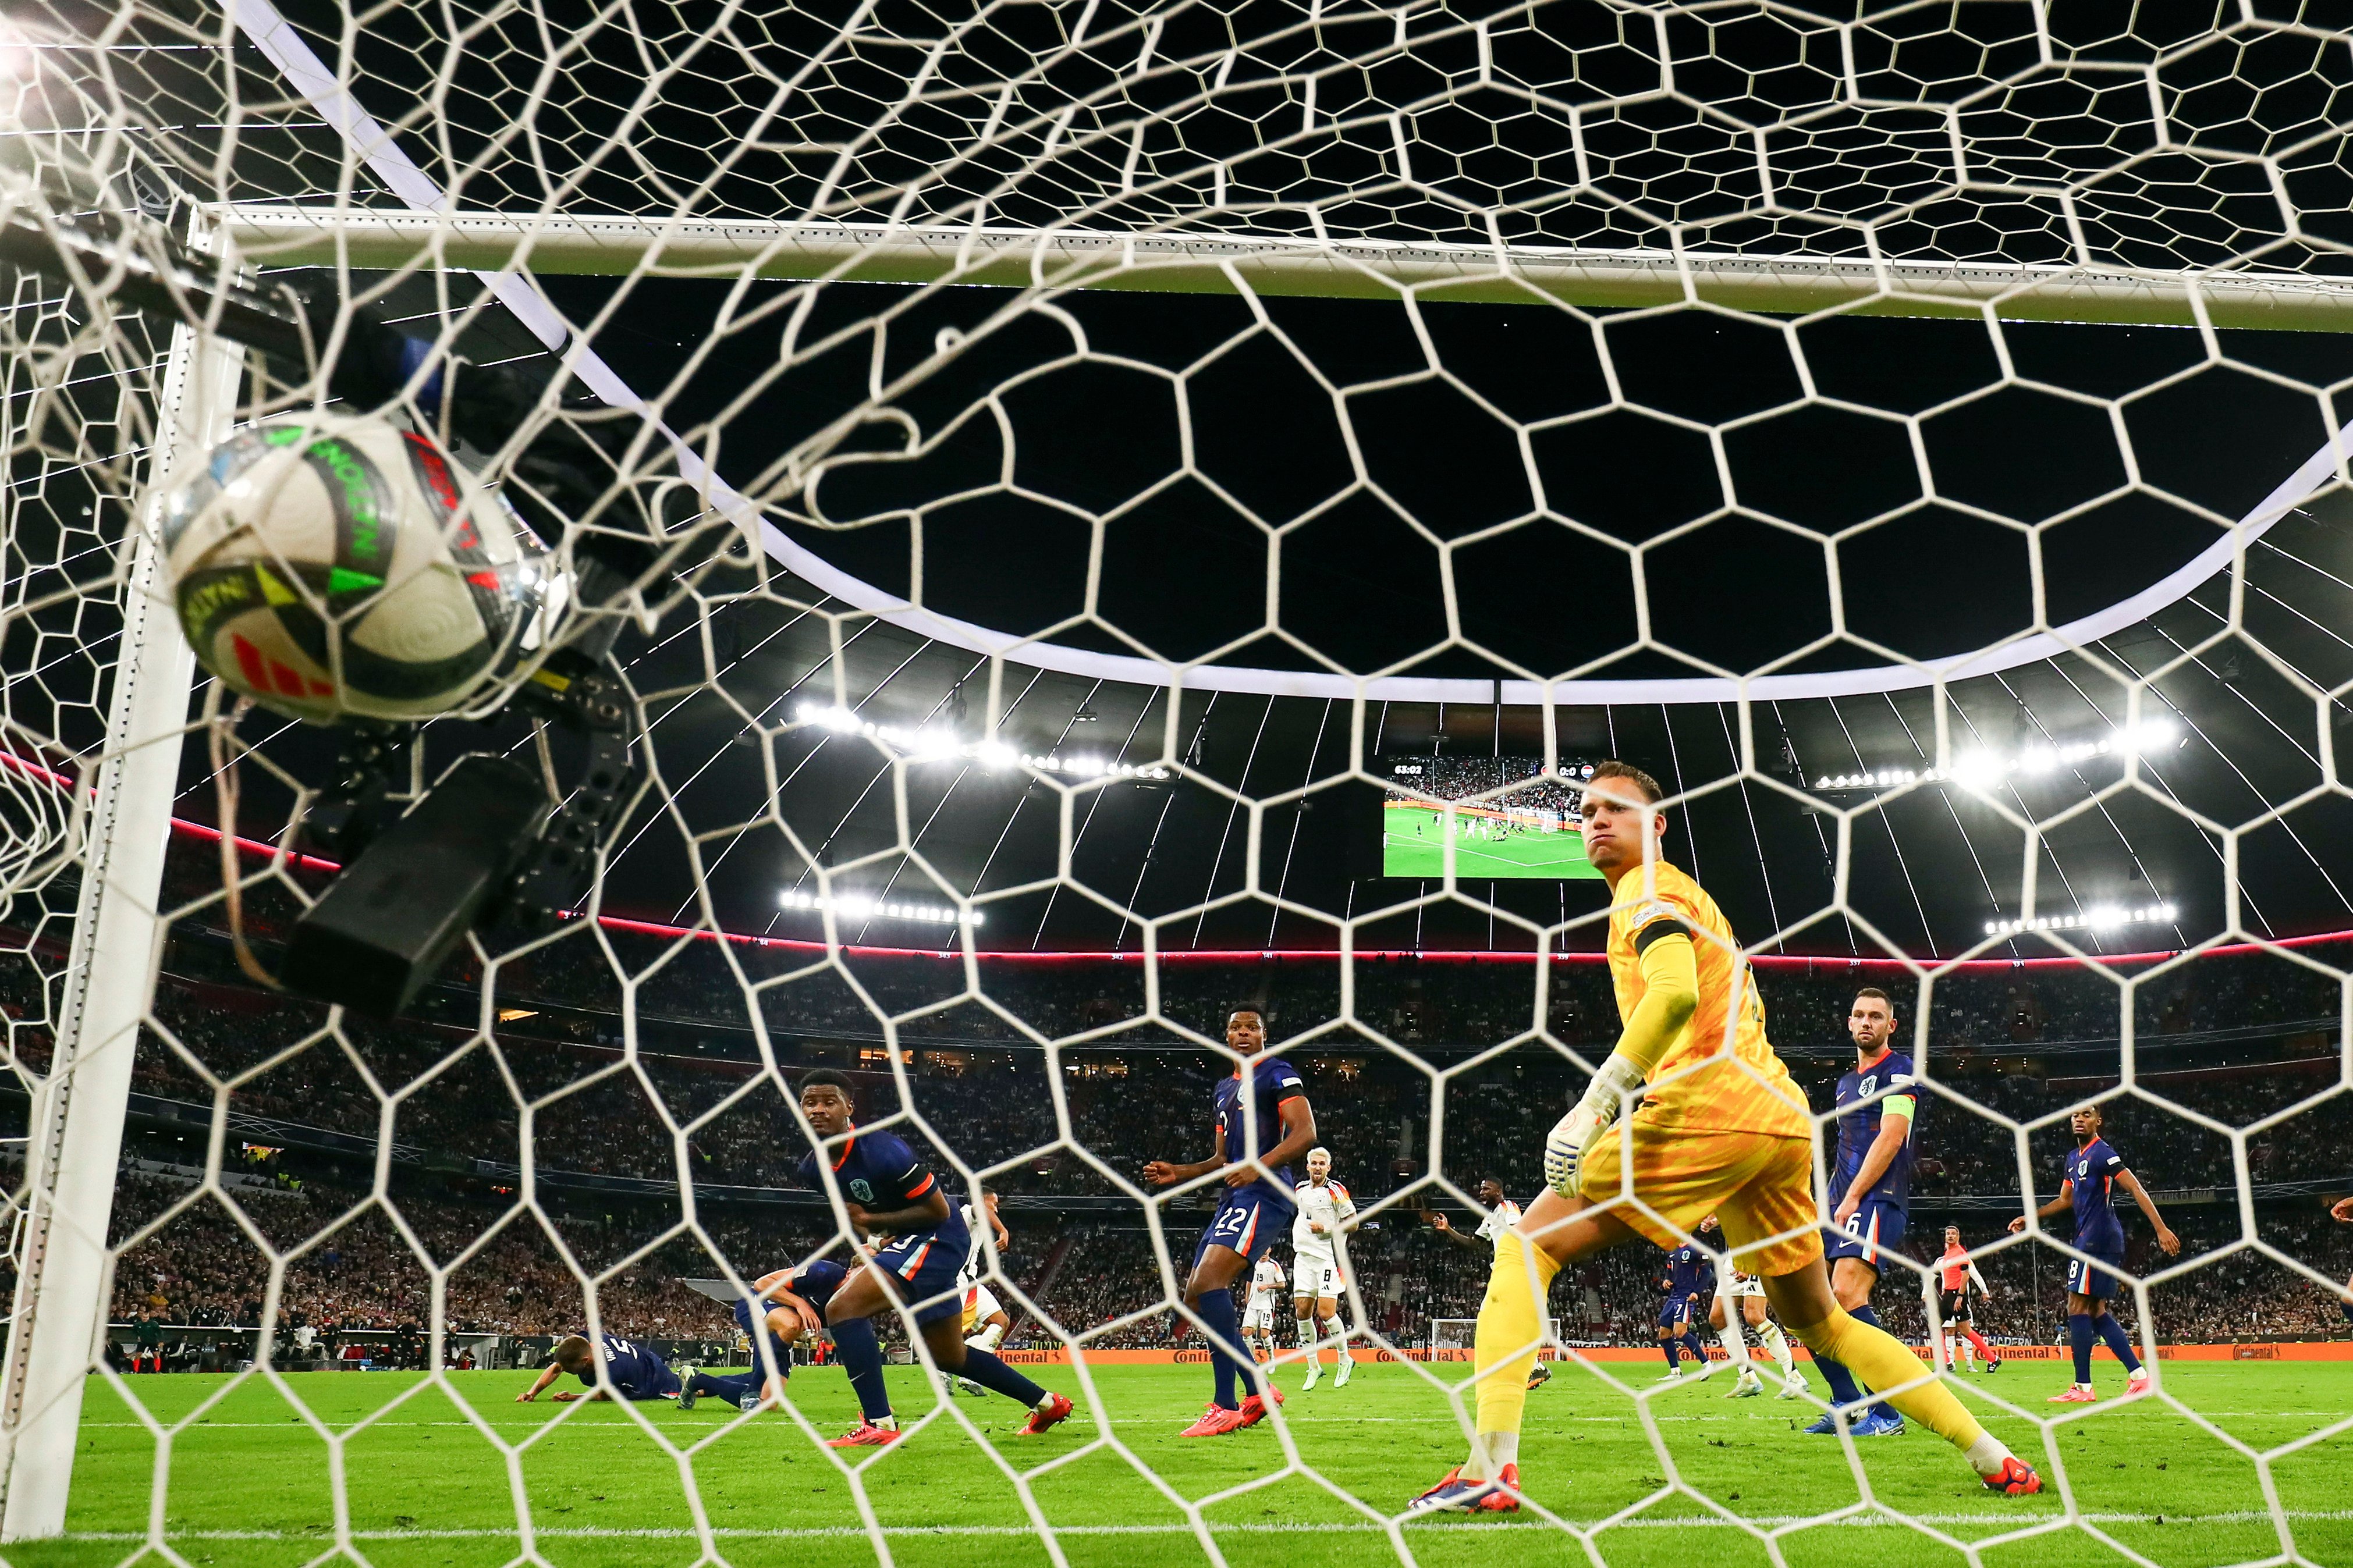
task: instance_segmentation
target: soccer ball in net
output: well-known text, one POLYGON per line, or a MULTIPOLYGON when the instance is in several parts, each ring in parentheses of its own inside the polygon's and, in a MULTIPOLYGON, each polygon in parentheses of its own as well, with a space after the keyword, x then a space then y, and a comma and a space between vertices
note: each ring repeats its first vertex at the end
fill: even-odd
POLYGON ((346 717, 396 721, 444 716, 461 709, 496 671, 529 618, 538 574, 498 500, 431 440, 380 419, 342 420, 289 417, 250 425, 214 448, 197 473, 164 498, 161 529, 173 598, 187 638, 205 666, 231 689, 288 716, 323 724, 346 717))

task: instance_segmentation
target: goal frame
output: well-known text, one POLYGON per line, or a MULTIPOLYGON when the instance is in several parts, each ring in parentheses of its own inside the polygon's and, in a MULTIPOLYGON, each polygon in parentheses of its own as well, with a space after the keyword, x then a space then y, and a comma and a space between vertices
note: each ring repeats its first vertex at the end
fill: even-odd
POLYGON ((1845 308, 1855 314, 2002 320, 2353 332, 2353 280, 2265 270, 2167 270, 1757 256, 1706 250, 1611 249, 1087 229, 535 215, 237 205, 210 210, 247 258, 270 264, 614 276, 710 277, 1228 293, 1240 282, 1270 296, 1391 299, 1408 290, 1451 302, 1525 303, 1542 297, 1581 308, 1639 309, 1695 301, 1756 313, 1800 315, 1845 308))
POLYGON ((61 980, 49 1071, 37 1084, 29 1112, 26 1186, 20 1216, 20 1264, 0 1382, 0 1543, 62 1535, 89 1372, 100 1363, 112 1282, 108 1238, 139 1027, 146 1012, 164 923, 158 902, 196 662, 161 582, 163 551, 155 524, 158 499, 176 470, 227 437, 237 407, 244 356, 237 345, 184 323, 174 329, 158 397, 146 503, 131 531, 120 591, 123 626, 109 703, 106 738, 86 819, 79 892, 67 967, 61 980))

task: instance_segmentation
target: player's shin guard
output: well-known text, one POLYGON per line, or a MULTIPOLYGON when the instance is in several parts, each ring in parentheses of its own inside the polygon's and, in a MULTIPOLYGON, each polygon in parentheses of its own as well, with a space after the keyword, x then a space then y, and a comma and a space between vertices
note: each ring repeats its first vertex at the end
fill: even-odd
POLYGON ((2092 1322, 2099 1338, 2123 1365, 2128 1374, 2140 1370, 2141 1363, 2132 1346, 2130 1337, 2112 1312, 2103 1311, 2092 1322))
POLYGON ((892 1411, 884 1380, 882 1352, 870 1321, 855 1317, 832 1325, 832 1334, 841 1362, 860 1402, 864 1417, 870 1425, 881 1425, 892 1419, 892 1411))
POLYGON ((1300 1350, 1308 1352, 1307 1359, 1312 1365, 1319 1362, 1316 1320, 1311 1315, 1296 1319, 1297 1330, 1296 1344, 1300 1350))
POLYGON ((1909 1349, 1884 1331, 1835 1308, 1828 1318, 1812 1325, 1791 1325, 1798 1337, 1813 1351, 1819 1363, 1831 1357, 1874 1389, 1885 1389, 1911 1381, 1915 1386, 1887 1397, 1896 1410, 1975 1456, 1986 1431, 1942 1382, 1917 1382, 1926 1370, 1909 1349))
POLYGON ((993 1392, 1005 1395, 1027 1408, 1034 1408, 1047 1398, 1047 1391, 1017 1371, 989 1351, 968 1348, 961 1375, 993 1392))
POLYGON ((2076 1313, 2069 1316, 2068 1322, 2075 1383, 2089 1386, 2092 1381, 2092 1353, 2094 1339, 2093 1321, 2089 1314, 2076 1313))
POLYGON ((1514 1231, 1505 1231, 1496 1243, 1492 1274, 1477 1322, 1474 1354, 1478 1411, 1477 1430, 1482 1445, 1474 1445, 1472 1462, 1493 1455, 1493 1445, 1483 1443, 1490 1434, 1508 1434, 1515 1440, 1524 1416, 1527 1378, 1542 1338, 1541 1303, 1561 1266, 1514 1231))
POLYGON ((1225 1289, 1208 1290, 1192 1305, 1205 1326, 1215 1381, 1215 1403, 1227 1410, 1239 1407, 1238 1384, 1248 1381, 1244 1368, 1250 1352, 1240 1348, 1238 1316, 1230 1295, 1225 1289))

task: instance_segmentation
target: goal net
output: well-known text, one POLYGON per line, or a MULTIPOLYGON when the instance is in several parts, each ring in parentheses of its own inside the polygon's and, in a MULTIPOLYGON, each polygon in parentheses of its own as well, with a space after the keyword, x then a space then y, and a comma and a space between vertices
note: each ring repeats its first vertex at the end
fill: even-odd
MULTIPOLYGON (((1687 1546, 1855 1522, 2055 1562, 2088 1550, 2234 1563, 2344 1558, 2346 1195, 2353 857, 2341 759, 2353 681, 2345 133, 2353 36, 2300 13, 1704 4, 524 7, 34 0, 0 21, 0 345, 8 469, 0 500, 0 969, 11 1296, 0 1444, 0 1556, 58 1536, 109 1557, 366 1560, 427 1540, 480 1562, 562 1561, 612 1536, 741 1562, 801 1540, 892 1554, 930 1532, 1066 1563, 1092 1533, 1134 1532, 1146 1561, 1219 1560, 1261 1530, 1409 1560, 1443 1522, 1401 1519, 1474 1427, 1473 1344, 1494 1205, 1537 1200, 1546 1134, 1610 1052, 1634 994, 1584 810, 1604 760, 1657 778, 1671 861, 1722 915, 1699 945, 1725 1049, 1768 1037, 1810 1106, 1813 1210, 1892 1333, 1923 1348, 1973 1262, 1975 1323, 2011 1373, 1945 1381, 2046 1483, 2035 1498, 1980 1499, 1944 1445, 1817 1444, 1656 1374, 1660 1250, 1725 1243, 1621 1173, 1611 1212, 1636 1239, 1571 1259, 1542 1309, 1557 1390, 1528 1395, 1520 1528, 1604 1554, 1654 1529, 1687 1546), (234 430, 312 416, 399 431, 479 477, 533 538, 533 611, 497 679, 430 722, 328 728, 282 712, 298 672, 200 667, 183 635, 165 511, 234 430), (1302 1398, 1295 1304, 1275 1289, 1258 1427, 1179 1443, 1268 1240, 1300 1288, 1294 1158, 1240 1220, 1212 1149, 1271 1151, 1303 1126, 1356 1207, 1334 1275, 1353 1382, 1302 1398), (819 1300, 779 1354, 747 1299, 839 1267, 870 1290, 901 1442, 828 1447, 875 1413, 836 1367, 860 1331, 819 1300), (895 1201, 852 1155, 887 1133, 969 1219, 870 1224, 895 1201), (2137 1182, 2076 1228, 2084 1107, 2137 1182), (1895 1101, 1914 1127, 1867 1204, 1846 1193, 1895 1101), (942 1383, 947 1310, 1004 1386, 942 1383), (1076 1409, 1033 1439, 1004 1389, 1034 1384, 1076 1409), (1249 1014, 1296 1081, 1234 1100, 1252 1074, 1249 1014), (838 1073, 856 1136, 813 1120, 804 1080, 838 1073), (928 1224, 976 1245, 952 1289, 922 1249, 928 1224), (2096 1404, 2058 1405, 2089 1331, 2096 1404), (751 1381, 683 1410, 695 1366, 751 1381), (1880 1076, 1864 989, 1906 1066, 1880 1076)), ((1843 1397, 1814 1373, 1799 1426, 1843 1397)))
MULTIPOLYGON (((1430 1321, 1428 1347, 1432 1352, 1465 1352, 1475 1349, 1477 1320, 1473 1318, 1440 1318, 1430 1321)), ((1562 1343, 1560 1321, 1548 1316, 1544 1321, 1545 1349, 1538 1354, 1548 1359, 1562 1343)))

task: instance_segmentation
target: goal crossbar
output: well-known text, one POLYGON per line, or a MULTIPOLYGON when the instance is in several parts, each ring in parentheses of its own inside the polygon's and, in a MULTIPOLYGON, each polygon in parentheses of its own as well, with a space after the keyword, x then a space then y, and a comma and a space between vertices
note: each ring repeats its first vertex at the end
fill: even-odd
POLYGON ((1844 307, 1867 315, 1979 316, 1989 302, 2003 320, 2194 326, 2196 294, 2215 327, 2353 331, 2353 280, 2274 271, 2158 271, 1979 263, 1899 262, 1649 250, 1603 250, 1260 236, 569 216, 542 216, 239 205, 214 209, 245 258, 258 263, 500 271, 515 266, 547 274, 692 276, 1106 289, 1177 292, 1231 292, 1238 280, 1266 295, 1388 299, 1409 288, 1437 300, 1524 303, 1543 295, 1576 306, 1631 309, 1694 299, 1744 310, 1798 315, 1844 307))

